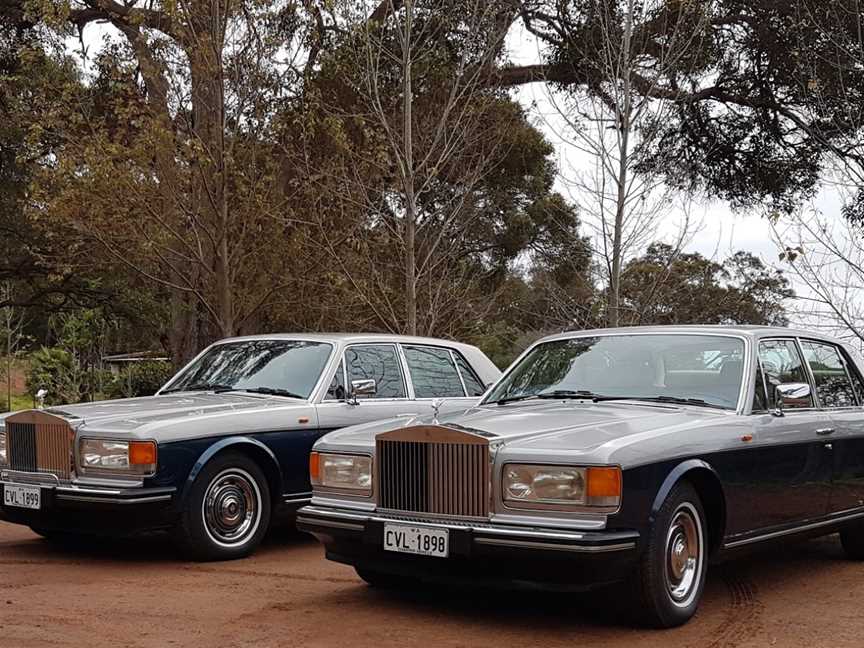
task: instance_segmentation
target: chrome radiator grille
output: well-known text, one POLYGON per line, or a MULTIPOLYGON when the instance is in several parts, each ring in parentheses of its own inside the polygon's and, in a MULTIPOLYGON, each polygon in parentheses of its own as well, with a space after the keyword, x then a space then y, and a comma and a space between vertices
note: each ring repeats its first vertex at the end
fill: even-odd
POLYGON ((377 488, 378 507, 382 509, 439 515, 478 518, 487 517, 489 510, 489 456, 488 441, 481 437, 444 428, 424 426, 386 433, 376 438, 377 488))
POLYGON ((10 469, 23 472, 52 474, 61 479, 71 479, 72 465, 72 447, 74 435, 71 428, 63 419, 46 414, 25 412, 21 414, 14 415, 6 419, 8 462, 10 469))

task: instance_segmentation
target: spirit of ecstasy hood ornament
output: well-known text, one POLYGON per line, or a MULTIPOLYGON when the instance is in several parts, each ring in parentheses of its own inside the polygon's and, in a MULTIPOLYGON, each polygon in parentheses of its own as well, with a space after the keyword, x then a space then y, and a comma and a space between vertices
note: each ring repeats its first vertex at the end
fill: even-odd
POLYGON ((433 424, 438 424, 439 423, 438 419, 439 413, 440 408, 443 403, 443 400, 437 398, 432 401, 432 408, 433 424))

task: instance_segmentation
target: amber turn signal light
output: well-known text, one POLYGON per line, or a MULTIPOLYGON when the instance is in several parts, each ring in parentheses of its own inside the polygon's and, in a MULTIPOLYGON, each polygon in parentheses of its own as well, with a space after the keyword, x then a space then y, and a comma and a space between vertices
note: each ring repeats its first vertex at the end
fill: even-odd
POLYGON ((157 451, 156 444, 151 441, 134 441, 129 443, 128 453, 129 465, 156 465, 157 461, 157 451))
POLYGON ((589 499, 596 498, 620 498, 622 489, 622 481, 620 468, 614 467, 589 467, 587 471, 587 495, 589 499))
POLYGON ((320 473, 320 455, 316 452, 311 452, 309 459, 309 466, 310 480, 312 484, 319 483, 320 473))

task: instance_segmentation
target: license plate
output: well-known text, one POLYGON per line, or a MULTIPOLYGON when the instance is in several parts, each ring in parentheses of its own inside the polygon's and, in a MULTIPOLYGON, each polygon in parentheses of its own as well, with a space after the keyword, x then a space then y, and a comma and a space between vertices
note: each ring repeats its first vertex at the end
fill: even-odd
POLYGON ((384 524, 384 549, 388 551, 446 558, 449 552, 449 530, 443 529, 393 524, 384 524))
POLYGON ((39 510, 41 506, 41 489, 38 487, 11 485, 5 484, 3 491, 3 500, 5 505, 14 507, 39 510))

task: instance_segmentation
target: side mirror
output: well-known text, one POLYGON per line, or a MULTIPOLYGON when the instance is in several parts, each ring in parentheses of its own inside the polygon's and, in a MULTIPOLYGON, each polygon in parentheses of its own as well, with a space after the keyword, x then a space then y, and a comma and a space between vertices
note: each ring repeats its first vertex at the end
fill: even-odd
POLYGON ((358 401, 357 397, 363 395, 373 395, 377 393, 377 387, 375 379, 360 379, 351 381, 351 387, 349 403, 357 405, 358 401))
POLYGON ((805 383, 786 383, 775 386, 775 409, 773 413, 776 416, 783 416, 783 409, 785 405, 795 403, 803 399, 808 399, 811 394, 810 384, 805 383))

